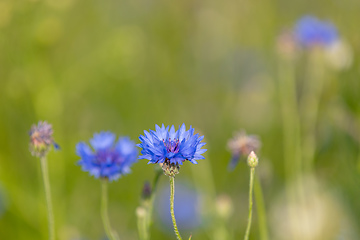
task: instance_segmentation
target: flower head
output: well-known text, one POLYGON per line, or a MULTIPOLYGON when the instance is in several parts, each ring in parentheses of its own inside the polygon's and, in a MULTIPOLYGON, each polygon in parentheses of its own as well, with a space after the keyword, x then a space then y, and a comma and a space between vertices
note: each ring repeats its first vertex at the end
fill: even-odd
POLYGON ((257 155, 253 152, 255 151, 250 151, 252 152, 248 155, 247 162, 249 167, 254 168, 257 166, 259 161, 257 155))
POLYGON ((258 136, 254 135, 247 135, 245 130, 241 130, 240 132, 236 133, 236 134, 228 143, 228 147, 230 150, 232 154, 232 158, 229 164, 229 170, 233 170, 236 166, 241 156, 245 156, 249 155, 252 151, 256 151, 260 148, 261 144, 260 140, 259 140, 258 136))
POLYGON ((165 165, 172 165, 177 168, 186 160, 194 164, 197 164, 196 160, 205 159, 202 155, 207 149, 201 149, 206 143, 201 142, 205 136, 199 136, 199 134, 194 134, 194 128, 191 127, 187 132, 186 129, 185 124, 182 124, 176 132, 174 126, 171 126, 169 131, 169 126, 165 127, 163 123, 162 127, 155 125, 156 131, 150 130, 150 132, 144 131, 144 136, 140 135, 139 139, 142 142, 136 146, 142 148, 141 153, 144 154, 138 158, 141 159, 146 159, 150 160, 149 163, 162 163, 165 165))
POLYGON ((132 164, 137 161, 137 150, 134 142, 127 137, 121 137, 115 144, 115 134, 108 132, 102 132, 98 134, 94 134, 94 137, 89 141, 94 151, 93 151, 90 146, 83 142, 78 143, 76 147, 76 153, 81 159, 77 162, 81 166, 83 171, 87 171, 96 178, 103 178, 111 181, 116 180, 122 175, 129 173, 132 164))
POLYGON ((53 137, 52 138, 53 132, 52 125, 47 123, 46 121, 39 121, 37 125, 33 124, 29 133, 30 139, 30 151, 32 155, 38 157, 42 157, 46 155, 50 149, 51 145, 53 145, 55 149, 60 149, 59 145, 55 143, 53 137))
POLYGON ((326 47, 337 41, 339 37, 336 27, 332 23, 320 20, 312 16, 304 16, 297 22, 294 31, 295 36, 300 45, 307 47, 312 47, 317 45, 326 47))

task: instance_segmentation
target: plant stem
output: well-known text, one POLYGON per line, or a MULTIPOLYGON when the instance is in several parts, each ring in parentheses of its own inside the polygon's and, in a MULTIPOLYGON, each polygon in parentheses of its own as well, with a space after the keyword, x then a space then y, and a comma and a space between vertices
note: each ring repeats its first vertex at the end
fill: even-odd
POLYGON ((255 173, 255 168, 251 168, 250 171, 250 177, 249 194, 249 208, 248 223, 246 231, 244 238, 244 240, 248 240, 249 238, 250 231, 252 218, 252 211, 253 201, 252 197, 253 193, 254 177, 255 173))
MULTIPOLYGON (((301 145, 301 130, 300 117, 298 108, 297 95, 296 88, 297 90, 295 75, 295 63, 291 60, 279 59, 278 67, 279 81, 279 95, 281 106, 283 133, 283 151, 286 185, 287 204, 298 202, 304 202, 305 196, 302 178, 303 174, 303 167, 301 145), (296 185, 294 189, 294 181, 296 185)), ((294 209, 288 207, 288 218, 292 225, 300 221, 300 217, 294 209)), ((295 234, 289 238, 296 239, 295 234)))
POLYGON ((268 235, 267 222, 266 212, 265 207, 263 194, 260 179, 259 181, 259 177, 256 177, 255 180, 254 188, 254 192, 255 200, 257 204, 257 209, 259 225, 260 237, 261 240, 267 240, 269 239, 268 235))
POLYGON ((108 213, 108 191, 107 187, 108 187, 107 183, 108 183, 106 179, 105 179, 103 180, 102 181, 102 186, 101 184, 102 189, 101 206, 101 215, 105 230, 105 231, 107 235, 110 240, 119 240, 119 238, 117 237, 115 232, 113 232, 112 227, 111 229, 108 213))
POLYGON ((159 179, 163 172, 162 170, 158 171, 155 171, 155 175, 151 189, 151 194, 149 199, 143 200, 142 201, 141 206, 137 208, 138 224, 138 226, 139 236, 141 240, 148 240, 150 237, 150 227, 152 223, 152 217, 154 201, 157 187, 159 179))
POLYGON ((178 230, 175 217, 174 210, 174 193, 175 189, 174 182, 174 176, 171 176, 170 179, 170 207, 172 220, 174 228, 174 231, 176 236, 178 240, 182 240, 182 239, 178 230))
POLYGON ((155 195, 158 183, 160 176, 163 174, 162 171, 157 171, 154 179, 151 191, 150 204, 149 202, 148 212, 146 220, 146 226, 147 232, 148 234, 146 235, 150 236, 149 231, 150 233, 150 228, 152 221, 153 206, 154 204, 155 195))
POLYGON ((313 49, 310 53, 308 66, 307 69, 307 78, 305 82, 305 88, 304 95, 302 100, 303 116, 303 127, 304 133, 303 146, 304 164, 305 170, 309 173, 313 172, 316 146, 316 132, 319 109, 321 97, 325 83, 325 68, 322 57, 322 53, 320 49, 313 49))
POLYGON ((142 206, 141 206, 136 209, 137 218, 137 222, 139 237, 140 240, 148 240, 149 238, 149 236, 147 230, 147 221, 146 223, 147 215, 147 209, 146 209, 142 206))
POLYGON ((42 174, 43 178, 44 189, 45 193, 46 201, 48 216, 49 240, 54 240, 55 238, 55 233, 54 220, 52 207, 51 196, 51 192, 49 178, 47 163, 47 161, 46 157, 42 157, 40 158, 42 174))

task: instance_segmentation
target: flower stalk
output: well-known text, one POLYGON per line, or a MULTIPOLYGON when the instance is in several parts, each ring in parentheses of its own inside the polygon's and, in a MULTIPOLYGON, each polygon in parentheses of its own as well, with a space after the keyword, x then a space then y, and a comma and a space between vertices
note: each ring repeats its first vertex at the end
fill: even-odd
POLYGON ((255 172, 255 168, 253 167, 251 167, 250 172, 250 179, 249 196, 249 207, 248 222, 245 235, 244 238, 244 240, 248 240, 249 239, 251 224, 252 219, 252 215, 253 197, 252 199, 253 192, 254 178, 255 172))
POLYGON ((40 159, 42 173, 43 179, 44 189, 45 193, 47 210, 48 214, 48 222, 49 234, 49 238, 50 240, 54 240, 55 238, 55 232, 54 219, 52 205, 51 196, 51 192, 49 178, 47 163, 47 160, 45 156, 41 156, 40 159))
POLYGON ((249 195, 249 209, 248 222, 245 235, 244 238, 244 240, 248 240, 249 239, 251 224, 252 219, 252 215, 253 197, 252 199, 253 193, 254 179, 255 173, 255 169, 258 164, 258 158, 256 154, 252 151, 249 155, 247 159, 247 163, 250 168, 250 176, 249 195))
POLYGON ((138 226, 139 238, 142 240, 146 240, 150 239, 150 229, 152 222, 152 217, 154 201, 157 187, 159 179, 162 174, 162 169, 158 166, 156 166, 155 176, 153 182, 152 186, 151 188, 149 183, 145 183, 141 199, 141 206, 138 207, 136 211, 137 216, 138 220, 138 226))
POLYGON ((175 217, 174 210, 174 191, 175 193, 174 178, 175 178, 174 176, 170 176, 170 208, 172 220, 174 228, 174 231, 176 236, 178 240, 182 240, 182 239, 178 230, 175 217))
POLYGON ((110 224, 108 213, 108 182, 105 178, 104 180, 103 178, 101 186, 102 190, 101 205, 101 215, 104 226, 105 231, 107 236, 110 240, 119 240, 118 236, 117 236, 116 232, 113 231, 110 224))

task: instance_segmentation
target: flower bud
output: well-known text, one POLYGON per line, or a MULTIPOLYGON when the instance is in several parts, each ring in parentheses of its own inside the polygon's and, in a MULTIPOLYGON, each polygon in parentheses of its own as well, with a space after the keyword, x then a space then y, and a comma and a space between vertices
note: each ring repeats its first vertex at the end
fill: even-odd
POLYGON ((249 167, 254 168, 258 165, 258 158, 256 154, 255 154, 253 150, 248 156, 247 161, 249 167))
POLYGON ((164 162, 162 165, 162 167, 164 174, 170 177, 174 177, 175 175, 179 173, 180 166, 177 164, 172 163, 168 162, 164 162))
POLYGON ((149 182, 147 180, 144 184, 141 196, 141 199, 145 201, 149 199, 150 199, 152 193, 152 189, 149 182))

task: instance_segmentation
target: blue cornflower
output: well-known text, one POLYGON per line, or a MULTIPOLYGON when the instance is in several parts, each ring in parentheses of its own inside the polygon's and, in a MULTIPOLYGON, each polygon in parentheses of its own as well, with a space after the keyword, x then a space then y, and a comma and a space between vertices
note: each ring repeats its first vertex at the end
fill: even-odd
POLYGON ((139 139, 142 142, 136 146, 142 148, 141 152, 143 155, 138 158, 151 160, 147 163, 162 163, 176 166, 181 165, 186 160, 194 164, 197 164, 196 160, 205 159, 202 155, 207 149, 201 149, 206 143, 201 142, 205 136, 199 136, 199 134, 194 134, 194 128, 191 127, 187 132, 186 129, 185 124, 182 124, 176 132, 174 126, 171 126, 170 131, 168 125, 165 129, 164 123, 161 128, 157 125, 155 125, 156 131, 150 130, 150 132, 144 131, 144 136, 140 135, 139 139))
POLYGON ((339 37, 336 27, 332 23, 328 22, 322 21, 312 16, 304 16, 297 22, 294 31, 295 36, 300 45, 306 47, 310 47, 318 45, 321 46, 328 46, 337 41, 339 37))
POLYGON ((129 173, 132 164, 137 161, 137 151, 135 143, 127 137, 121 137, 115 144, 115 134, 108 132, 102 132, 98 134, 94 134, 94 137, 90 141, 91 146, 93 147, 94 151, 86 143, 82 142, 78 143, 76 147, 76 154, 82 158, 77 163, 82 166, 82 171, 87 171, 96 178, 104 178, 111 181, 116 180, 122 175, 129 173))
POLYGON ((50 149, 51 145, 53 145, 56 150, 60 149, 59 145, 54 141, 53 136, 52 137, 53 133, 52 125, 47 123, 46 121, 39 121, 37 125, 36 124, 32 125, 31 129, 29 133, 30 139, 30 151, 33 156, 39 157, 43 157, 47 154, 50 149))

